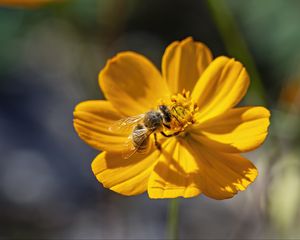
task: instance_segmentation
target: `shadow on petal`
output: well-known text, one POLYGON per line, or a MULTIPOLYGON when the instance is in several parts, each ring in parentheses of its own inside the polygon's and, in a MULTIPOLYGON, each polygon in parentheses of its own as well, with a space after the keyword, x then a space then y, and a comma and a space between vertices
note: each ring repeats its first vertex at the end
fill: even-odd
POLYGON ((195 185, 197 182, 197 178, 199 178, 199 170, 194 162, 193 156, 189 153, 179 141, 175 140, 172 147, 168 149, 163 149, 161 153, 160 158, 154 169, 155 173, 162 179, 156 179, 156 181, 164 185, 169 184, 173 185, 177 187, 186 187, 191 184, 195 185))
POLYGON ((189 139, 186 145, 185 145, 193 155, 197 158, 197 162, 199 170, 199 174, 197 183, 200 184, 200 187, 204 194, 211 198, 218 199, 224 199, 233 197, 238 191, 242 191, 246 189, 256 178, 258 173, 256 168, 250 161, 243 157, 237 154, 231 154, 225 153, 215 152, 200 145, 189 139))

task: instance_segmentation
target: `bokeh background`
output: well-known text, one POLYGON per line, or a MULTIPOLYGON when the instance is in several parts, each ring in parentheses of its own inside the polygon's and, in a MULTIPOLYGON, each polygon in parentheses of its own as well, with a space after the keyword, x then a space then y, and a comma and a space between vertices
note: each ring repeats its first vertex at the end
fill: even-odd
POLYGON ((143 239, 161 239, 166 237, 168 200, 149 200, 146 194, 133 197, 124 197, 105 189, 97 182, 90 169, 91 160, 99 153, 81 141, 72 127, 72 113, 76 104, 83 100, 104 98, 97 84, 98 74, 108 58, 123 50, 132 50, 144 54, 159 67, 164 48, 174 40, 180 40, 188 36, 205 43, 210 47, 215 56, 228 55, 242 61, 249 71, 252 81, 248 96, 242 104, 267 106, 272 112, 270 134, 265 144, 259 150, 246 154, 259 168, 259 178, 244 192, 240 193, 232 199, 221 201, 212 200, 202 196, 196 198, 180 200, 179 237, 183 239, 216 238, 224 239, 251 238, 300 239, 300 233, 300 89, 300 0, 252 0, 248 1, 226 0, 144 0, 65 0, 33 7, 23 6, 0 6, 0 238, 8 239, 50 239, 101 239, 114 238, 143 239))

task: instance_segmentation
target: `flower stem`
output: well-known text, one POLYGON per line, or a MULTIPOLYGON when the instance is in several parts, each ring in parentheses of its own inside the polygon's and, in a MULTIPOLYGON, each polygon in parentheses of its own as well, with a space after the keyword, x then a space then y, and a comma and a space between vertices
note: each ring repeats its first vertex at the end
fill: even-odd
POLYGON ((179 220, 178 216, 179 210, 179 200, 177 199, 171 199, 169 203, 168 216, 168 239, 178 239, 178 226, 179 220))

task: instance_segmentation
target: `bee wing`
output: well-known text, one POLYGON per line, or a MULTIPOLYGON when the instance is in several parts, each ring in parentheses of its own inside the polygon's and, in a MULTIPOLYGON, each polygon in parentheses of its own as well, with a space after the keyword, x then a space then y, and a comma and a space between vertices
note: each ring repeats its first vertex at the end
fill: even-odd
POLYGON ((116 131, 127 131, 131 130, 133 126, 142 121, 145 115, 146 114, 141 114, 139 115, 138 115, 121 119, 117 121, 110 126, 109 127, 109 131, 113 132, 116 131))
POLYGON ((147 150, 147 148, 141 150, 140 147, 146 139, 150 136, 153 131, 148 130, 147 128, 142 128, 144 129, 139 129, 135 130, 134 135, 135 133, 135 138, 139 140, 135 141, 141 143, 137 146, 134 146, 132 138, 132 135, 129 136, 127 141, 126 142, 127 151, 124 152, 122 156, 123 156, 124 159, 128 159, 136 153, 138 152, 142 154, 144 154, 147 150))
MULTIPOLYGON (((140 128, 142 129, 135 129, 134 132, 135 137, 135 141, 140 143, 140 145, 142 145, 144 141, 148 138, 152 131, 148 130, 150 129, 144 128, 140 128)), ((131 141, 132 143, 132 135, 131 135, 128 137, 131 141)))

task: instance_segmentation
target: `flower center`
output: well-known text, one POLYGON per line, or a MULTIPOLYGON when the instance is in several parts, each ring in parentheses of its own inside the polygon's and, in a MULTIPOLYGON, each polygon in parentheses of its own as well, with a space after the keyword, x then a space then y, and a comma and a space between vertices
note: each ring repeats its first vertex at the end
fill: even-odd
POLYGON ((196 122, 194 116, 197 111, 198 111, 198 107, 196 103, 192 100, 190 96, 190 92, 188 91, 183 90, 183 92, 175 95, 173 95, 168 99, 163 101, 162 99, 161 104, 165 105, 169 109, 171 116, 171 120, 169 124, 169 128, 165 127, 165 130, 167 134, 178 134, 185 131, 186 128, 190 125, 196 122))

